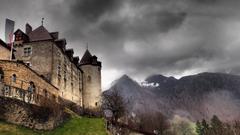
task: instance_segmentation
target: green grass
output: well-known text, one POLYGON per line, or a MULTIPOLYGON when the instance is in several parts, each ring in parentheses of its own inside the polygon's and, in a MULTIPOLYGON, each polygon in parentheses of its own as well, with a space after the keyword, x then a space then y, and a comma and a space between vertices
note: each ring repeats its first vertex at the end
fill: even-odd
POLYGON ((104 120, 100 118, 91 118, 81 117, 71 113, 71 118, 63 124, 57 128, 52 131, 35 131, 24 127, 11 124, 1 121, 0 122, 0 135, 107 135, 107 133, 104 124, 104 120))

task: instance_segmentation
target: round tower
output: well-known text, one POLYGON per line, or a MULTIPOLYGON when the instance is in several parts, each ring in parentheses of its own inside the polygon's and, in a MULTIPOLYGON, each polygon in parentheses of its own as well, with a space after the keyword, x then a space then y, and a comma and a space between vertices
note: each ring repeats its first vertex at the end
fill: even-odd
POLYGON ((82 58, 80 62, 80 67, 83 71, 83 89, 82 94, 83 104, 83 108, 88 109, 95 109, 99 107, 100 103, 99 104, 101 93, 101 62, 96 59, 98 58, 94 55, 93 57, 91 54, 88 49, 87 49, 82 58))

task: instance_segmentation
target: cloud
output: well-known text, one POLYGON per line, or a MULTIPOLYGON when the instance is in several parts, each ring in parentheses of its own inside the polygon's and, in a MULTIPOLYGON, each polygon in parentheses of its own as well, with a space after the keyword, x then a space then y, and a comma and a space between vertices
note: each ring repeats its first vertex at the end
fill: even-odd
MULTIPOLYGON (((92 53, 97 55, 103 63, 103 76, 105 85, 110 84, 114 77, 118 77, 117 70, 124 74, 128 74, 134 77, 142 80, 147 76, 151 74, 159 74, 180 76, 187 74, 208 71, 215 72, 227 72, 240 74, 239 56, 240 46, 239 48, 240 40, 240 19, 239 2, 235 0, 167 0, 89 0, 37 0, 33 1, 27 0, 18 1, 10 0, 2 0, 0 7, 0 17, 2 21, 7 17, 14 19, 18 28, 22 28, 28 21, 35 29, 41 22, 41 18, 45 17, 45 27, 52 31, 60 31, 60 37, 67 39, 68 47, 75 48, 75 55, 82 56, 87 42, 92 53), (108 75, 107 71, 111 71, 112 76, 108 75)), ((0 22, 0 25, 4 26, 4 22, 0 22)))
POLYGON ((117 0, 74 0, 71 4, 70 8, 70 12, 75 16, 79 18, 83 18, 88 20, 89 21, 95 21, 99 19, 103 14, 111 12, 117 9, 120 4, 121 3, 117 0))

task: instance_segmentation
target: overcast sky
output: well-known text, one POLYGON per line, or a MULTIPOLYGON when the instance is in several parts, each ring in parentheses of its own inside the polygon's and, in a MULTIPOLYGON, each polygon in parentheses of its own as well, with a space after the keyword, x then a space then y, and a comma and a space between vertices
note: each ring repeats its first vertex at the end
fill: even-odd
POLYGON ((41 18, 45 17, 44 26, 50 31, 60 31, 60 38, 67 38, 68 48, 74 48, 76 56, 82 56, 86 48, 86 43, 88 43, 91 54, 96 54, 103 63, 102 79, 103 81, 103 89, 107 88, 112 81, 124 74, 128 75, 139 81, 143 80, 148 76, 154 74, 162 74, 168 76, 180 77, 184 75, 195 74, 201 72, 223 72, 227 73, 240 74, 240 0, 0 0, 0 37, 3 38, 5 18, 9 18, 16 21, 16 28, 20 28, 24 30, 24 26, 28 22, 35 28, 41 24, 41 18))

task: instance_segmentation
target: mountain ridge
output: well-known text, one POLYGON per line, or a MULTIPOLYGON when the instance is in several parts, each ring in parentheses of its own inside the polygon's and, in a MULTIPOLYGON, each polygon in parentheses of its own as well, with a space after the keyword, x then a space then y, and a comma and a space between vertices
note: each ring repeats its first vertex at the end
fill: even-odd
POLYGON ((130 102, 127 107, 129 112, 133 112, 137 114, 148 114, 156 112, 160 112, 170 118, 175 116, 173 115, 177 115, 196 121, 194 120, 208 119, 212 117, 212 115, 216 115, 221 116, 222 120, 229 121, 240 118, 240 76, 222 73, 215 73, 205 72, 194 75, 186 76, 179 79, 176 79, 172 77, 166 77, 162 75, 153 75, 146 78, 145 81, 148 83, 156 83, 160 84, 156 87, 146 87, 142 86, 132 79, 129 76, 125 75, 118 80, 116 82, 108 91, 112 91, 114 87, 114 89, 120 92, 123 97, 130 102))

